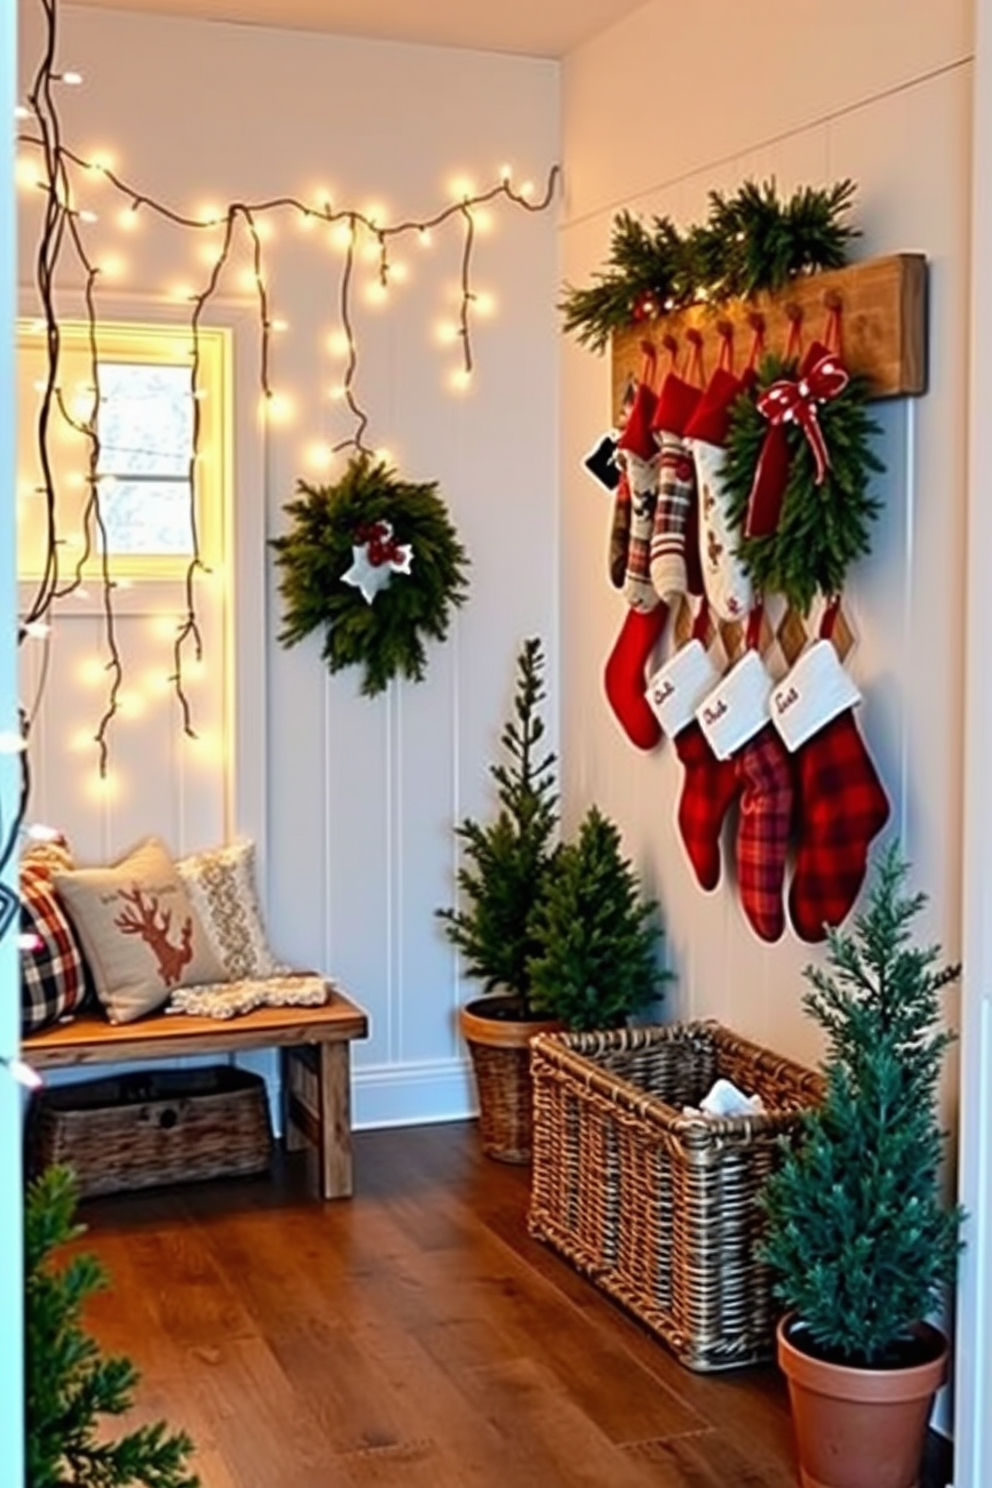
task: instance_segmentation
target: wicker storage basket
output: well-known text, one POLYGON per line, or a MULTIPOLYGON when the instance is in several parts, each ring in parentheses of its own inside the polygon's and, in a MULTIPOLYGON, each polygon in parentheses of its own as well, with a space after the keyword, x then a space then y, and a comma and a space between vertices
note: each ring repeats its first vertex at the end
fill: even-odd
POLYGON ((754 1256, 761 1220, 755 1197, 780 1156, 779 1138, 797 1129, 799 1111, 820 1099, 821 1076, 742 1039, 715 1023, 691 1023, 604 1033, 541 1035, 531 1045, 535 1101, 530 1233, 549 1243, 666 1341, 685 1366, 706 1371, 773 1358, 776 1315, 767 1271, 754 1256), (698 1106, 717 1077, 727 1078, 748 1094, 759 1094, 766 1110, 762 1115, 716 1120, 683 1116, 682 1106, 698 1106))
POLYGON ((199 1179, 246 1175, 265 1171, 271 1162, 272 1138, 265 1084, 259 1076, 231 1066, 134 1073, 44 1090, 36 1099, 29 1130, 28 1168, 35 1171, 53 1162, 66 1163, 75 1171, 81 1197, 199 1179))

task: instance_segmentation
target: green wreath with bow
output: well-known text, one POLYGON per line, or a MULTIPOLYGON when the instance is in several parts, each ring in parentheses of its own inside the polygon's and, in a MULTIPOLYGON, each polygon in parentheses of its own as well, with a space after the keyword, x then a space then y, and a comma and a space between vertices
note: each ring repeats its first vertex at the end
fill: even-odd
POLYGON ((756 384, 738 398, 732 407, 722 474, 730 526, 737 538, 737 554, 758 592, 782 594, 801 614, 807 615, 818 593, 829 597, 840 594, 849 564, 870 551, 870 527, 881 507, 870 491, 871 478, 885 469, 871 446, 880 429, 867 411, 864 379, 844 376, 820 401, 807 389, 798 360, 768 356, 762 363, 756 384), (785 415, 771 420, 780 424, 786 462, 775 520, 758 533, 752 530, 757 473, 770 435, 770 418, 761 408, 774 409, 775 392, 784 393, 785 415))
POLYGON ((289 532, 271 541, 281 573, 279 585, 285 608, 279 642, 288 648, 316 631, 324 631, 322 658, 332 673, 354 664, 364 668, 360 691, 369 698, 382 692, 395 676, 422 681, 427 663, 426 640, 445 640, 453 610, 467 599, 466 555, 435 484, 403 481, 393 469, 364 452, 352 458, 338 483, 318 487, 299 480, 297 497, 283 508, 292 521, 289 532))

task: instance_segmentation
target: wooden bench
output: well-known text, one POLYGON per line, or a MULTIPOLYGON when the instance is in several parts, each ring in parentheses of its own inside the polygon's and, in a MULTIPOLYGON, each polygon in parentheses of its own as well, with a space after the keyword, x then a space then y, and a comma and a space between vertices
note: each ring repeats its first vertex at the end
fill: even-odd
POLYGON ((24 1038, 22 1057, 37 1070, 195 1055, 229 1054, 252 1049, 280 1048, 285 1141, 290 1150, 310 1147, 316 1157, 317 1190, 323 1199, 346 1197, 353 1193, 350 1100, 350 1041, 368 1036, 368 1023, 365 1011, 335 991, 322 1007, 263 1007, 225 1020, 180 1014, 157 1014, 129 1024, 110 1024, 101 1016, 89 1013, 24 1038))

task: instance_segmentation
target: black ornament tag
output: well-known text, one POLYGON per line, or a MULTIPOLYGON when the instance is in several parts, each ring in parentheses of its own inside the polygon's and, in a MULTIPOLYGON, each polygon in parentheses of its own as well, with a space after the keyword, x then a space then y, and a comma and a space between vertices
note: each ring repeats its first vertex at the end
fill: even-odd
POLYGON ((618 447, 617 440, 618 436, 617 431, 611 431, 602 437, 598 443, 584 458, 583 467, 598 483, 611 493, 615 491, 619 482, 620 472, 616 457, 618 447))

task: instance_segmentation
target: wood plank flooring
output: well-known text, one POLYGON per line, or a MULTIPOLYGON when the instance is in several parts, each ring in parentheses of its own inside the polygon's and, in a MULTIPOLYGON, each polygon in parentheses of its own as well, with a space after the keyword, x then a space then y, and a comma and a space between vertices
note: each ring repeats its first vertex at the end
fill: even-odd
POLYGON ((106 1351, 128 1353, 142 1373, 134 1422, 162 1418, 194 1437, 203 1488, 777 1488, 796 1488, 788 1400, 773 1366, 704 1376, 683 1369, 657 1340, 525 1231, 530 1172, 481 1157, 472 1123, 357 1135, 353 1200, 323 1204, 307 1196, 302 1154, 281 1155, 271 1177, 198 1184, 85 1202, 79 1217, 89 1228, 81 1246, 98 1255, 110 1274, 110 1288, 92 1300, 87 1321, 106 1351))

